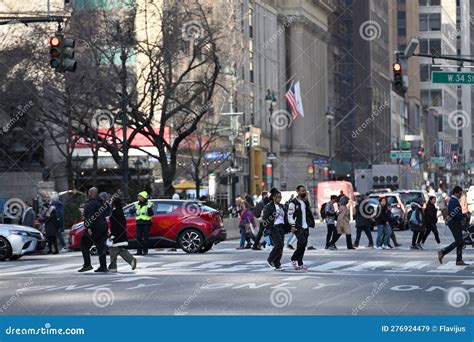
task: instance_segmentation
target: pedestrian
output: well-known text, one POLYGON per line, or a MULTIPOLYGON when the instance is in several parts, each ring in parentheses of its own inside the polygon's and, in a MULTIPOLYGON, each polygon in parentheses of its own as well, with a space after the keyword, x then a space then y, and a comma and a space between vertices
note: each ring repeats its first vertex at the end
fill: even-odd
POLYGON ((408 216, 408 220, 409 226, 413 233, 412 236, 412 244, 410 249, 417 250, 421 250, 423 249, 420 244, 423 237, 424 231, 423 215, 421 203, 415 201, 411 202, 411 210, 408 216))
POLYGON ((448 204, 448 211, 447 222, 448 226, 454 237, 455 241, 448 246, 438 251, 438 261, 442 264, 444 256, 446 255, 456 248, 457 255, 456 260, 456 266, 469 266, 463 260, 462 255, 462 251, 464 244, 462 228, 462 220, 468 218, 468 215, 462 213, 462 208, 459 200, 463 192, 461 187, 455 186, 448 204))
POLYGON ((334 205, 337 201, 338 196, 331 194, 330 201, 325 204, 323 204, 322 209, 324 213, 323 215, 327 225, 327 229, 326 244, 325 249, 329 249, 331 242, 337 234, 336 225, 335 226, 336 218, 336 213, 334 205))
POLYGON ((374 220, 368 215, 364 212, 364 208, 361 206, 361 202, 369 200, 367 196, 362 197, 364 198, 359 197, 358 202, 355 208, 356 233, 356 238, 354 244, 355 248, 359 247, 359 244, 362 232, 364 232, 368 239, 368 243, 367 248, 373 248, 373 239, 371 231, 371 227, 374 225, 374 220))
POLYGON ((132 215, 135 215, 136 221, 136 237, 138 245, 136 255, 147 255, 149 246, 149 236, 152 223, 152 217, 154 214, 153 202, 148 200, 148 193, 145 191, 143 191, 138 194, 138 202, 132 207, 130 211, 132 215))
POLYGON ((85 230, 81 239, 81 249, 84 263, 79 272, 85 272, 93 269, 91 264, 90 249, 94 244, 97 248, 100 265, 99 268, 94 271, 97 272, 108 272, 106 258, 107 247, 106 244, 108 227, 105 214, 107 208, 98 196, 98 189, 94 187, 91 187, 88 192, 89 199, 84 210, 84 214, 85 218, 84 223, 85 230))
POLYGON ((20 224, 27 227, 35 228, 35 224, 36 214, 33 208, 32 207, 31 202, 26 202, 26 207, 23 211, 20 224))
POLYGON ((379 213, 376 218, 377 234, 376 245, 376 249, 385 249, 389 247, 389 243, 391 232, 391 228, 390 223, 391 219, 391 213, 389 207, 388 209, 387 201, 385 197, 379 197, 379 213))
POLYGON ((428 201, 427 206, 424 212, 425 233, 424 234, 421 243, 422 247, 424 245, 430 233, 433 232, 436 241, 439 249, 441 243, 437 226, 438 219, 437 210, 435 206, 436 200, 436 196, 431 196, 428 201))
POLYGON ((304 254, 308 243, 309 233, 309 228, 314 228, 315 222, 307 196, 306 188, 302 185, 299 185, 296 189, 297 193, 297 197, 290 201, 288 208, 288 222, 291 226, 291 230, 294 234, 297 240, 297 247, 290 260, 294 269, 297 270, 307 271, 307 267, 303 263, 304 254))
POLYGON ((236 249, 240 250, 252 248, 251 239, 252 235, 252 230, 250 225, 256 226, 256 223, 253 214, 251 210, 251 204, 247 197, 243 202, 242 207, 243 205, 243 210, 241 211, 240 218, 239 226, 241 238, 240 239, 240 246, 236 249), (245 241, 247 243, 245 246, 245 241))
POLYGON ((112 211, 112 207, 110 201, 111 197, 112 197, 109 193, 105 192, 100 192, 99 195, 100 200, 103 202, 106 209, 105 214, 106 218, 110 216, 112 211))
POLYGON ((173 200, 180 200, 180 197, 178 193, 174 193, 172 197, 173 200))
POLYGON ((56 208, 51 204, 48 208, 45 213, 44 222, 45 228, 45 232, 48 248, 47 254, 58 254, 59 252, 58 246, 57 239, 59 232, 59 220, 56 208), (54 251, 52 250, 54 246, 54 251))
POLYGON ((265 207, 263 213, 263 223, 266 230, 268 230, 273 244, 273 248, 267 260, 267 265, 277 271, 284 271, 284 269, 281 265, 281 260, 283 252, 285 231, 285 211, 283 205, 280 204, 282 197, 281 193, 278 189, 274 188, 270 190, 270 202, 265 207))
POLYGON ((337 231, 330 243, 329 249, 333 250, 337 249, 335 244, 344 233, 346 236, 346 243, 347 249, 354 249, 352 242, 351 236, 350 215, 350 211, 347 206, 349 199, 345 196, 341 196, 338 207, 338 211, 336 229, 337 231))
POLYGON ((254 244, 252 248, 254 250, 261 250, 262 247, 265 247, 267 242, 265 241, 261 244, 260 245, 260 240, 261 240, 264 233, 265 228, 261 222, 262 215, 264 207, 268 204, 270 200, 268 196, 268 192, 266 191, 262 191, 261 194, 261 199, 256 205, 253 211, 253 215, 258 219, 259 223, 259 230, 256 237, 254 241, 254 244))
POLYGON ((122 202, 119 197, 115 197, 112 203, 112 210, 110 218, 110 234, 109 241, 111 242, 109 247, 110 257, 111 261, 108 268, 109 272, 117 272, 117 259, 120 255, 127 263, 131 265, 132 270, 135 270, 137 265, 137 261, 126 248, 128 245, 128 239, 126 229, 126 219, 123 210, 122 202))
POLYGON ((64 206, 58 195, 53 195, 51 198, 51 203, 56 209, 58 220, 59 229, 58 236, 59 242, 63 251, 66 251, 66 243, 63 234, 65 230, 64 208, 64 206))

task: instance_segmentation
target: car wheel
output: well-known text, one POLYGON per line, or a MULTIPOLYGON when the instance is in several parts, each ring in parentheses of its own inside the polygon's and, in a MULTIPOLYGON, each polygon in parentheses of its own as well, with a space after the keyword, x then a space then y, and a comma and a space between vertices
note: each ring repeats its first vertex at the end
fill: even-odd
POLYGON ((203 235, 200 231, 196 229, 190 228, 191 229, 186 229, 179 235, 178 240, 179 245, 181 249, 187 253, 195 253, 200 252, 201 248, 203 247, 204 241, 203 235))
POLYGON ((12 255, 10 258, 10 260, 18 260, 23 256, 21 255, 12 255))
POLYGON ((0 237, 0 261, 3 261, 10 258, 12 254, 12 250, 10 244, 6 238, 2 237, 0 237))
POLYGON ((204 244, 199 251, 199 253, 204 253, 208 251, 212 248, 213 244, 211 243, 207 244, 204 244))

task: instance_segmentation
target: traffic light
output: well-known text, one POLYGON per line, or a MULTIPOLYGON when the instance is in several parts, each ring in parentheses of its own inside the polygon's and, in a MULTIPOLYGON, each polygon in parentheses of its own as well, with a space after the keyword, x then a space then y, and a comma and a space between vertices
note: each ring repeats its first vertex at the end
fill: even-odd
POLYGON ((249 147, 251 146, 251 142, 250 137, 246 137, 245 140, 245 147, 249 147))
POLYGON ((419 158, 422 158, 424 154, 424 148, 420 147, 419 149, 418 147, 418 151, 417 153, 419 158))
POLYGON ((454 152, 453 155, 453 162, 457 163, 458 161, 458 156, 456 152, 454 152))
POLYGON ((56 33, 55 36, 50 39, 50 65, 55 71, 63 73, 68 71, 70 72, 74 72, 76 68, 76 61, 72 58, 74 58, 74 54, 75 40, 73 39, 66 38, 60 33, 56 33))
POLYGON ((62 38, 60 34, 56 34, 55 36, 50 39, 50 58, 51 56, 50 64, 51 68, 52 68, 58 71, 61 65, 61 40, 62 38))
POLYGON ((400 63, 397 62, 393 64, 394 87, 395 92, 397 92, 400 96, 404 96, 405 90, 404 88, 403 75, 402 67, 400 63))

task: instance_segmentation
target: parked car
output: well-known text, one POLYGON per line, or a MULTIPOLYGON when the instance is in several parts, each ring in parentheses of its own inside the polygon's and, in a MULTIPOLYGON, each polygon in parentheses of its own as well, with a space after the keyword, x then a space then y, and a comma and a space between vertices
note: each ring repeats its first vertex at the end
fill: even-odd
POLYGON ((375 194, 386 193, 390 193, 393 191, 389 188, 381 188, 379 189, 371 189, 369 192, 369 194, 375 194))
POLYGON ((0 262, 8 259, 13 260, 17 260, 26 254, 32 253, 44 249, 46 243, 43 234, 34 228, 11 224, 0 224, 0 262))
MULTIPOLYGON (((225 240, 226 238, 226 232, 223 226, 223 221, 220 212, 197 201, 152 199, 154 206, 155 215, 152 218, 152 225, 150 233, 150 248, 179 248, 188 253, 204 253, 211 249, 213 245, 225 240)), ((136 202, 123 207, 127 222, 127 235, 129 239, 129 248, 137 248, 136 233, 136 222, 134 216, 129 212, 136 202)), ((69 237, 70 249, 76 250, 80 248, 80 240, 83 234, 84 228, 83 221, 72 226, 69 237)))
POLYGON ((378 202, 380 197, 385 197, 393 217, 399 217, 401 224, 397 228, 401 230, 405 229, 405 225, 403 224, 405 221, 407 212, 403 202, 399 194, 391 192, 387 193, 383 193, 371 194, 368 198, 378 202))
POLYGON ((399 194, 402 200, 405 205, 406 209, 410 208, 411 203, 414 201, 420 202, 421 201, 423 202, 425 206, 428 201, 429 197, 427 191, 423 190, 396 190, 398 191, 394 192, 399 194))

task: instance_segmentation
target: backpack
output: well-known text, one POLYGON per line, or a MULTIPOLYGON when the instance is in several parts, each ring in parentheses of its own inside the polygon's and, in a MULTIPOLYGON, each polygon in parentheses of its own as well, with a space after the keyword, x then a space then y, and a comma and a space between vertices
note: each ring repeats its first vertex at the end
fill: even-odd
POLYGON ((413 226, 421 226, 421 222, 418 219, 417 210, 419 209, 414 209, 413 211, 412 209, 409 219, 409 224, 413 226))
POLYGON ((327 203, 326 203, 322 204, 322 205, 320 209, 320 216, 322 220, 326 219, 327 215, 326 211, 326 207, 327 203))

